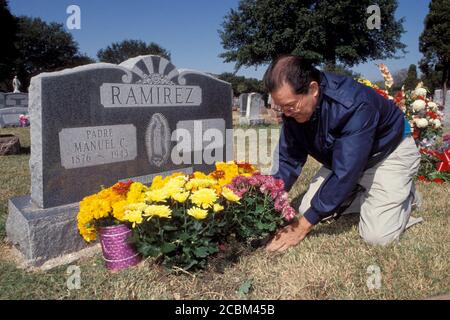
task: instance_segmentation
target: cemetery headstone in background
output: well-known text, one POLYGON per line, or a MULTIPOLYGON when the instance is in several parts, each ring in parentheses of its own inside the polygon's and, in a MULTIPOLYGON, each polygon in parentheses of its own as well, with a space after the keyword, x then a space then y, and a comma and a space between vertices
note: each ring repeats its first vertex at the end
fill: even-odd
POLYGON ((241 116, 240 123, 246 125, 255 125, 264 123, 264 119, 262 115, 264 108, 264 101, 262 97, 259 93, 251 93, 248 97, 246 112, 245 118, 241 116))
POLYGON ((28 115, 28 93, 0 93, 0 128, 7 127, 19 126, 20 124, 19 118, 21 114, 28 115))
POLYGON ((446 97, 444 109, 444 125, 446 126, 450 126, 450 90, 448 90, 446 94, 446 97))
POLYGON ((84 197, 99 191, 101 185, 109 186, 119 181, 133 180, 149 184, 155 175, 167 175, 175 171, 190 173, 197 170, 208 171, 214 168, 214 161, 232 160, 232 92, 230 84, 200 72, 189 70, 179 70, 167 60, 157 56, 140 56, 126 61, 119 65, 99 63, 53 73, 44 73, 32 79, 30 89, 31 143, 30 169, 31 173, 31 195, 10 199, 9 204, 9 214, 6 227, 8 239, 19 247, 29 262, 38 265, 51 258, 83 248, 85 244, 77 232, 76 217, 79 207, 78 202, 84 197), (218 132, 223 139, 215 138, 218 132))
POLYGON ((433 101, 438 104, 442 105, 443 103, 443 91, 440 89, 436 90, 435 90, 433 98, 433 101))
POLYGON ((247 105, 248 99, 249 94, 245 93, 244 93, 239 96, 239 107, 241 116, 245 116, 246 114, 247 105))

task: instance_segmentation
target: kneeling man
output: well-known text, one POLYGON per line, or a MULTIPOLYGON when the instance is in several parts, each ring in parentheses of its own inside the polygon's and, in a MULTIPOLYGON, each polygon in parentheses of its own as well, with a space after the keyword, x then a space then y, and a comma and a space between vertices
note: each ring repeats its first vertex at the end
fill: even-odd
POLYGON ((416 191, 413 179, 419 169, 420 155, 410 132, 410 127, 402 111, 391 101, 384 98, 372 89, 348 77, 335 75, 318 70, 297 56, 285 55, 272 62, 264 77, 264 83, 267 90, 271 95, 273 104, 283 113, 283 122, 279 143, 278 153, 274 155, 275 168, 274 176, 284 181, 286 190, 289 190, 297 179, 309 154, 323 165, 314 177, 301 203, 299 210, 301 218, 278 233, 266 248, 270 251, 282 251, 301 242, 316 224, 333 216, 355 212, 360 213, 359 232, 361 236, 367 243, 385 245, 397 239, 405 229, 420 220, 410 217, 412 206, 419 203, 420 197, 416 191))

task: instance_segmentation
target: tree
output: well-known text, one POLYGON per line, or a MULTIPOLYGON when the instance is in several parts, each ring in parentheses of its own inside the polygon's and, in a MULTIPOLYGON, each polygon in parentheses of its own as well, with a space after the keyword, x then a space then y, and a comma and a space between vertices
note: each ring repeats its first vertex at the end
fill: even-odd
POLYGON ((28 87, 30 78, 42 72, 50 72, 72 67, 83 64, 93 62, 87 56, 79 54, 78 49, 78 45, 74 40, 71 34, 65 31, 63 25, 58 23, 47 23, 38 18, 32 18, 23 16, 17 18, 18 28, 15 45, 18 51, 14 64, 14 70, 22 82, 24 88, 28 87))
POLYGON ((442 82, 443 76, 442 67, 438 65, 439 66, 430 65, 425 59, 421 59, 419 67, 422 73, 421 80, 424 84, 424 86, 430 90, 433 94, 436 89, 442 89, 442 82))
POLYGON ((405 78, 404 84, 405 90, 411 90, 415 89, 419 81, 418 79, 417 72, 417 67, 415 64, 411 64, 409 67, 406 79, 405 78))
POLYGON ((235 96, 239 96, 242 93, 255 92, 264 93, 262 81, 252 78, 246 78, 243 76, 237 76, 232 73, 225 72, 217 76, 221 80, 228 82, 232 85, 233 92, 235 96))
POLYGON ((102 62, 107 62, 117 64, 134 57, 141 55, 150 55, 148 54, 158 55, 170 60, 170 52, 153 42, 147 44, 143 41, 139 40, 123 40, 125 41, 113 43, 109 46, 104 49, 99 50, 97 54, 98 59, 102 62))
POLYGON ((393 81, 394 79, 394 84, 391 88, 392 92, 395 92, 400 91, 407 77, 409 68, 404 68, 392 73, 393 81))
POLYGON ((342 75, 354 78, 354 79, 362 77, 361 76, 361 74, 357 73, 350 69, 349 69, 342 65, 325 65, 324 67, 324 71, 330 72, 336 74, 342 75))
POLYGON ((17 51, 14 45, 16 39, 17 27, 17 23, 14 17, 10 12, 7 0, 0 0, 0 30, 2 30, 2 48, 0 51, 0 91, 10 91, 12 87, 11 82, 13 75, 14 60, 17 54, 17 51))
POLYGON ((382 59, 395 57, 395 53, 400 49, 404 52, 405 45, 399 41, 403 32, 403 19, 396 20, 394 14, 397 7, 396 0, 277 0, 241 0, 237 9, 232 9, 225 17, 219 32, 225 52, 219 55, 227 62, 235 62, 236 70, 243 66, 258 66, 268 63, 280 54, 296 54, 315 63, 334 66, 339 63, 350 66, 373 59, 382 59), (378 3, 381 13, 381 30, 369 30, 366 23, 370 16, 366 11, 369 6, 378 3))
POLYGON ((441 71, 441 75, 442 77, 440 82, 444 92, 446 91, 450 82, 450 0, 432 0, 429 5, 429 12, 425 19, 425 28, 419 39, 419 48, 424 57, 421 61, 421 69, 424 74, 429 75, 433 73, 441 71))

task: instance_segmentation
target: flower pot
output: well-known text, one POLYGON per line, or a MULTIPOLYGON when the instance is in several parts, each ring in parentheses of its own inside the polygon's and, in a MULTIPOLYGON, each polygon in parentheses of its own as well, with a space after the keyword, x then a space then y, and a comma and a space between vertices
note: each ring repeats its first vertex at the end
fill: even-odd
POLYGON ((137 264, 141 261, 141 257, 132 244, 128 242, 129 237, 131 236, 132 232, 125 224, 99 228, 99 235, 106 267, 109 270, 120 270, 137 264))

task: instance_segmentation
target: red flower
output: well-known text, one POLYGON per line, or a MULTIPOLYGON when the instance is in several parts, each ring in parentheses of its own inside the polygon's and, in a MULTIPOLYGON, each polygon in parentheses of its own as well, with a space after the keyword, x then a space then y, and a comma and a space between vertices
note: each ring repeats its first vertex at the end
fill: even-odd
POLYGON ((426 182, 427 180, 425 176, 421 175, 422 176, 418 176, 418 180, 422 182, 426 182))
POLYGON ((443 184, 444 181, 443 180, 439 178, 435 178, 434 180, 433 178, 433 182, 437 183, 438 184, 443 184))
POLYGON ((429 111, 425 114, 432 119, 438 119, 438 116, 435 112, 429 111))
POLYGON ((394 100, 395 104, 400 105, 403 99, 403 93, 400 91, 395 95, 394 100))
POLYGON ((253 169, 252 165, 249 163, 243 162, 239 162, 235 161, 235 163, 238 167, 240 169, 244 170, 244 172, 251 172, 253 169))
POLYGON ((215 179, 219 179, 225 176, 225 172, 222 170, 216 170, 211 174, 215 179))
POLYGON ((127 182, 119 182, 117 183, 112 187, 113 191, 120 195, 125 194, 127 193, 130 187, 133 182, 132 180, 128 180, 127 182))

